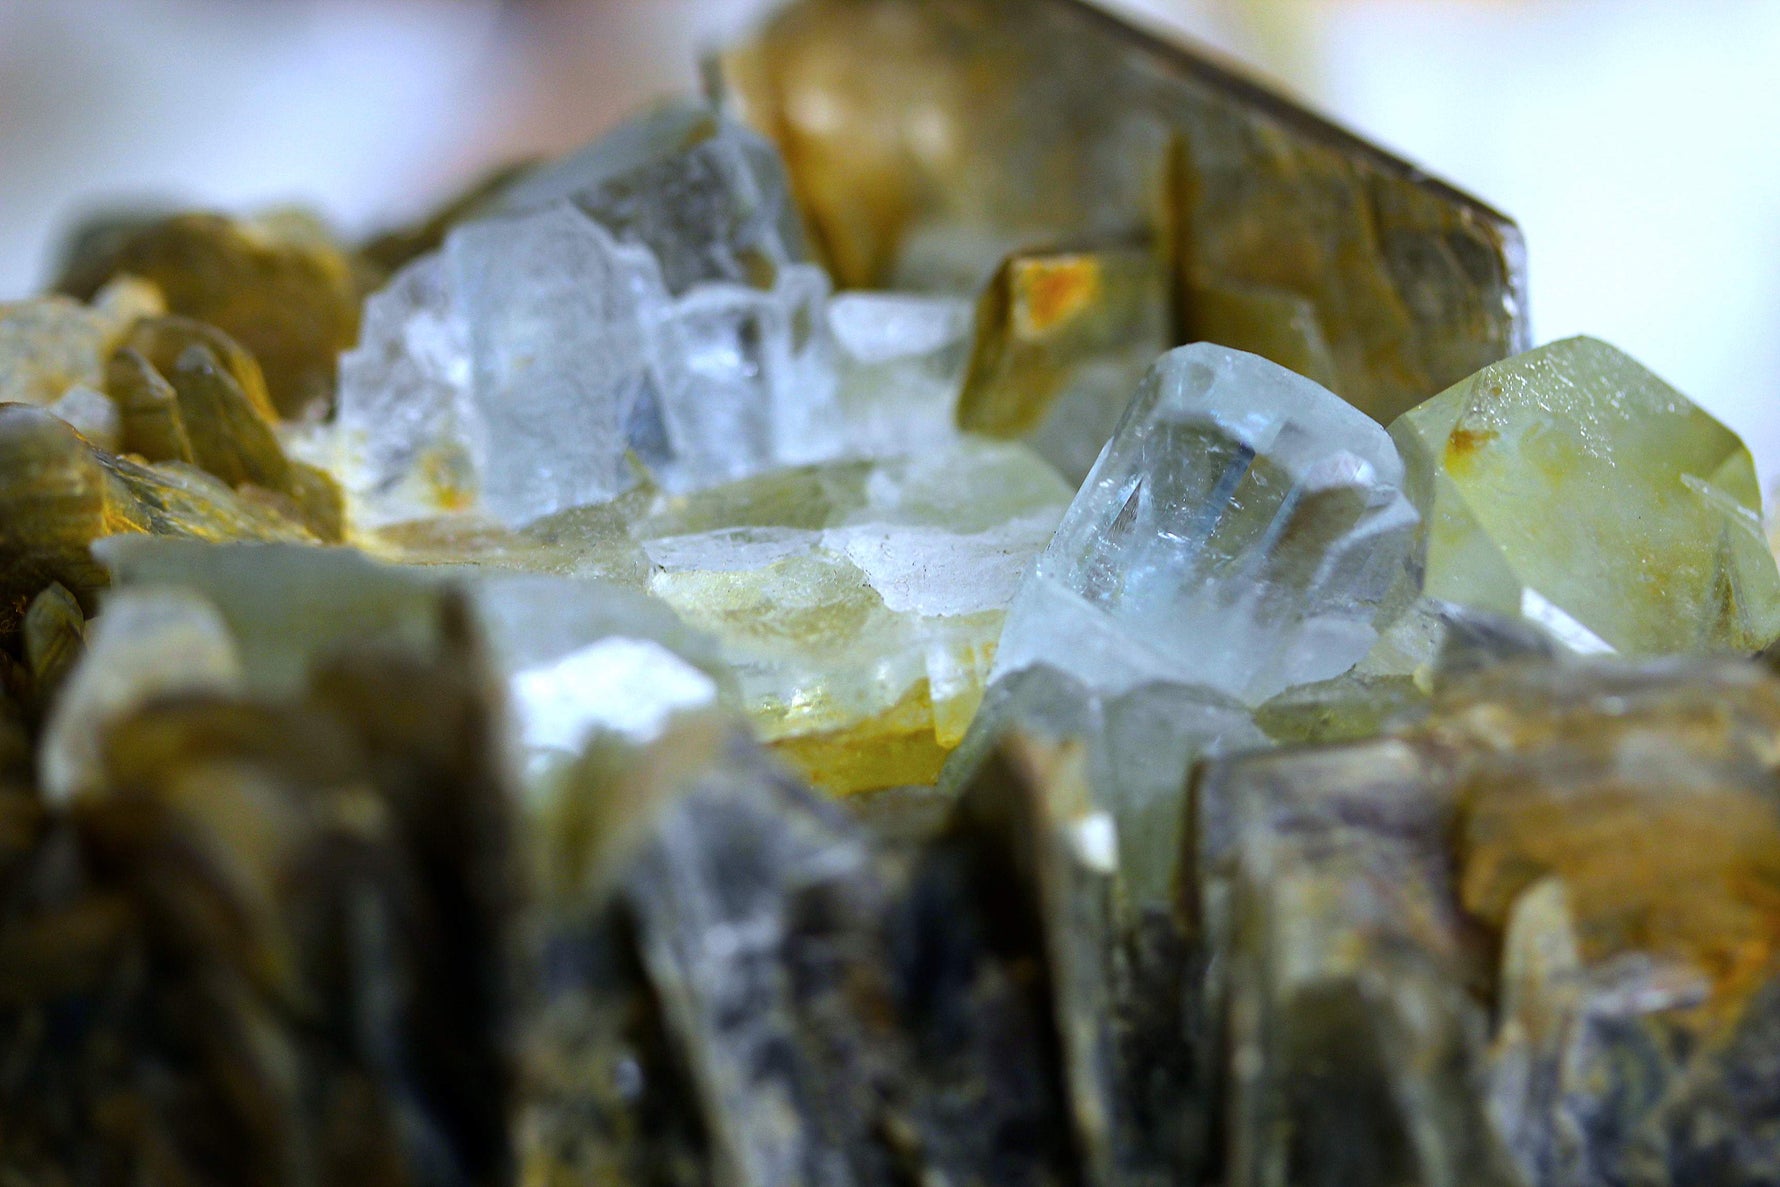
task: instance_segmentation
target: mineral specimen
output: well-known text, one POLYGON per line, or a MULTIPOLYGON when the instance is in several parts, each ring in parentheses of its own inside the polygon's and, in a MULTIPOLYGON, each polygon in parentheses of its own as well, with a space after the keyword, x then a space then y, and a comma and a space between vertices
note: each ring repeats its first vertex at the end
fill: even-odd
POLYGON ((1403 581, 1418 517, 1402 492, 1402 462, 1382 429, 1325 389, 1258 357, 1204 344, 1173 350, 1153 367, 1016 601, 1003 636, 997 671, 1049 662, 1100 688, 1115 692, 1149 679, 1198 684, 1254 705, 1290 686, 1337 676, 1362 658, 1377 639, 1376 622, 1403 581))
POLYGON ((1690 651, 1754 652, 1780 634, 1780 578, 1762 532, 1760 494, 1751 457, 1735 435, 1641 366, 1604 343, 1582 338, 1561 341, 1492 366, 1405 414, 1390 430, 1410 467, 1412 493, 1428 524, 1425 590, 1428 596, 1541 621, 1575 647, 1649 656, 1690 651))
POLYGON ((788 471, 674 500, 633 528, 653 565, 647 587, 691 624, 714 634, 738 675, 744 702, 761 736, 821 787, 838 792, 934 781, 945 754, 961 740, 982 695, 1006 611, 1024 572, 1049 539, 1069 494, 1051 470, 1022 446, 960 440, 925 456, 788 471))
MULTIPOLYGON (((502 948, 511 932, 510 810, 500 782, 491 705, 480 692, 472 639, 448 620, 433 656, 369 647, 319 663, 296 696, 274 702, 199 691, 137 707, 102 732, 100 763, 71 805, 9 818, 5 878, 13 899, 0 938, 5 960, 0 1036, 9 1073, 0 1083, 4 1173, 28 1182, 116 1182, 135 1178, 160 1183, 505 1182, 511 1168, 506 1119, 513 1076, 503 1050, 511 996, 502 948)), ((146 624, 120 607, 115 631, 146 624)))
POLYGON ((816 244, 842 287, 896 285, 970 292, 1011 252, 1147 248, 1172 272, 1180 295, 1176 342, 1206 339, 1262 354, 1310 374, 1382 421, 1526 344, 1519 232, 1502 216, 1303 110, 1163 41, 1142 35, 1079 0, 796 0, 719 60, 724 94, 783 151, 816 244))
POLYGON ((103 387, 105 362, 138 317, 162 312, 159 290, 139 280, 120 279, 99 292, 90 306, 61 295, 0 304, 0 402, 37 404, 52 407, 71 390, 103 387))
POLYGON ((817 268, 794 262, 800 248, 781 177, 765 145, 702 108, 673 108, 629 123, 564 164, 523 177, 486 212, 448 234, 442 255, 415 259, 369 302, 364 340, 344 361, 335 458, 366 524, 424 517, 475 503, 515 528, 564 509, 609 500, 637 482, 633 453, 659 484, 681 491, 838 454, 840 422, 821 317, 829 283, 817 268))
POLYGON ((490 204, 492 214, 539 211, 561 199, 569 201, 623 243, 641 246, 657 259, 668 289, 676 296, 703 282, 727 281, 770 290, 780 269, 804 259, 802 230, 779 157, 770 146, 752 132, 699 103, 675 101, 634 118, 574 155, 520 177, 490 204))
POLYGON ((350 249, 305 216, 132 215, 89 223, 69 250, 61 295, 0 306, 0 1184, 820 1187, 1712 1187, 1775 1182, 1780 1157, 1780 570, 1764 548, 1751 459, 1732 434, 1611 348, 1580 339, 1522 354, 1516 232, 1499 216, 1277 99, 1070 0, 797 0, 714 67, 725 103, 658 106, 564 160, 492 174, 418 225, 350 249))
POLYGON ((1215 764, 1197 787, 1196 893, 1205 942, 1230 954, 1210 999, 1232 1049, 1254 1051, 1232 1080, 1231 1183, 1272 1182, 1294 1165, 1312 1182, 1693 1183, 1758 1181, 1774 1163, 1773 1139, 1751 1121, 1762 1109, 1774 977, 1772 896, 1780 866, 1780 820, 1770 794, 1780 686, 1751 664, 1676 660, 1645 667, 1540 658, 1499 662, 1443 681, 1430 722, 1403 737, 1215 764))
POLYGON ((946 296, 888 292, 844 292, 835 294, 826 306, 827 332, 833 344, 836 391, 847 452, 866 457, 890 457, 942 446, 955 435, 953 424, 971 337, 971 308, 967 302, 946 296))

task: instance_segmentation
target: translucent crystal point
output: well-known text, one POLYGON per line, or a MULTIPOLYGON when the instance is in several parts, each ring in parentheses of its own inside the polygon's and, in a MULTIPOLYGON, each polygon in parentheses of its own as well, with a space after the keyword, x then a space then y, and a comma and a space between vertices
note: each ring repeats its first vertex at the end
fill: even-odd
POLYGON ((666 310, 667 299, 654 258, 646 250, 617 243, 607 231, 565 203, 519 217, 470 223, 453 234, 446 245, 468 332, 472 365, 471 402, 476 421, 469 443, 479 469, 482 502, 496 518, 517 525, 564 508, 608 500, 636 481, 625 455, 633 412, 659 392, 660 364, 652 331, 666 310))
POLYGON ((811 265, 791 265, 779 271, 770 287, 758 288, 732 283, 709 283, 692 288, 660 311, 645 311, 661 319, 653 326, 662 376, 658 408, 642 404, 632 418, 629 440, 660 483, 671 490, 696 490, 771 469, 832 457, 840 450, 842 423, 834 395, 835 379, 822 324, 822 309, 830 291, 826 275, 811 265))
POLYGON ((369 527, 474 507, 515 528, 571 507, 606 502, 637 483, 639 462, 661 486, 676 491, 701 489, 779 466, 833 456, 842 450, 843 425, 822 313, 829 282, 813 265, 791 264, 777 270, 765 288, 722 280, 695 284, 680 296, 670 295, 649 249, 619 240, 573 205, 561 202, 529 213, 472 222, 451 233, 443 255, 420 257, 370 302, 364 341, 342 361, 341 409, 331 453, 352 492, 360 523, 369 527))
POLYGON ((1319 385, 1260 358, 1207 343, 1170 351, 1153 367, 1010 612, 996 667, 1002 673, 1043 661, 1109 692, 1149 680, 1200 684, 1254 705, 1292 685, 1334 677, 1363 657, 1376 639, 1375 622, 1404 575, 1418 517, 1401 490, 1402 465, 1390 440, 1377 424, 1319 385))
POLYGON ((358 347, 340 358, 335 469, 346 486, 361 525, 427 517, 463 507, 475 497, 476 476, 468 438, 471 369, 468 343, 446 257, 436 252, 416 259, 366 301, 358 347))
POLYGON ((969 345, 971 305, 959 298, 887 291, 855 291, 835 294, 826 305, 827 329, 832 345, 839 404, 848 452, 862 456, 895 456, 942 442, 957 434, 953 421, 969 345))
POLYGON ((770 288, 779 269, 803 258, 802 236, 785 173, 775 149, 753 132, 697 102, 673 102, 634 118, 580 151, 517 182, 501 197, 496 209, 510 213, 536 210, 566 198, 623 242, 644 247, 657 257, 668 288, 677 295, 704 281, 729 281, 770 288))
POLYGON ((1427 520, 1426 592, 1429 597, 1532 619, 1576 650, 1647 655, 1692 651, 1756 651, 1780 634, 1780 574, 1763 538, 1759 490, 1751 457, 1737 436, 1629 357, 1601 341, 1574 337, 1491 366, 1402 416, 1390 428, 1410 469, 1412 493, 1427 520))

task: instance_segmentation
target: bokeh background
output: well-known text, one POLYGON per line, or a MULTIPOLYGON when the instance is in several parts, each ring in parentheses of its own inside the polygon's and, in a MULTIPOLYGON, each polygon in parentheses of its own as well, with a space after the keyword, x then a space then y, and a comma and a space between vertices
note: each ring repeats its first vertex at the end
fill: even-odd
MULTIPOLYGON (((1770 488, 1780 476, 1780 0, 1102 0, 1105 5, 1190 37, 1517 217, 1528 237, 1534 334, 1541 340, 1588 332, 1628 350, 1743 433, 1770 488)), ((295 200, 315 207, 356 234, 415 215, 481 167, 525 153, 559 151, 587 140, 651 97, 694 87, 698 54, 756 20, 772 0, 0 0, 0 300, 27 294, 43 283, 60 233, 83 209, 135 199, 236 210, 295 200)))

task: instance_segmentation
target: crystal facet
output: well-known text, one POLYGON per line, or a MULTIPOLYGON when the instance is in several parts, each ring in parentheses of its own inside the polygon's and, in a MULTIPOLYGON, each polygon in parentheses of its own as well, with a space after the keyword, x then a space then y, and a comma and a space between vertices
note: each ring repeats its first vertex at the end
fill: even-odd
POLYGON ((873 464, 842 463, 755 479, 674 501, 635 529, 653 565, 648 587, 693 625, 714 635, 737 672, 745 704, 762 736, 820 786, 835 792, 933 781, 945 754, 961 739, 981 696, 1005 612, 1028 566, 1050 536, 1068 493, 1048 466, 1020 446, 961 440, 942 452, 873 464))
POLYGON ((1205 344, 1174 350, 1153 367, 1011 610, 996 665, 999 672, 1046 662, 1110 692, 1151 679, 1201 685, 1254 705, 1291 686, 1337 676, 1363 657, 1377 638, 1376 622, 1403 580, 1418 517, 1401 491, 1402 465, 1385 431, 1323 388, 1258 357, 1205 344))
POLYGON ((1325 382, 1382 423, 1475 370, 1526 346, 1520 236, 1511 222, 1482 204, 1198 55, 1139 32, 1080 0, 796 0, 719 60, 726 97, 783 151, 816 245, 843 287, 897 285, 971 293, 1010 252, 1146 248, 1173 274, 1180 299, 1176 342, 1207 340, 1261 353, 1325 382))
POLYGON ((1578 649, 1656 655, 1690 651, 1757 651, 1780 634, 1780 574, 1762 536, 1759 489, 1750 455, 1733 433, 1625 355, 1594 339, 1563 340, 1488 368, 1404 415, 1391 430, 1410 468, 1412 493, 1428 524, 1425 593, 1433 598, 1531 618, 1578 649))

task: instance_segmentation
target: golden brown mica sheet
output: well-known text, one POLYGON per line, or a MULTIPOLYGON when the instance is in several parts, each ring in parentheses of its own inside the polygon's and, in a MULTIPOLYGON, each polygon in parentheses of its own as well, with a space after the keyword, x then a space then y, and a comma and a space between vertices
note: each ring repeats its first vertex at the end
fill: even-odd
POLYGON ((113 276, 128 274, 150 280, 162 291, 170 312, 211 324, 241 343, 258 361, 265 374, 265 389, 280 415, 291 417, 332 399, 336 355, 356 341, 363 286, 370 281, 363 267, 318 224, 304 214, 280 213, 253 219, 236 219, 216 214, 186 213, 160 219, 89 227, 77 234, 56 288, 86 299, 113 276))
POLYGON ((1780 1160, 1774 1129, 1773 1035, 1780 1022, 1780 801, 1775 798, 1780 681, 1749 661, 1669 660, 1646 664, 1525 657, 1442 680, 1428 721, 1398 736, 1244 757, 1211 766, 1196 786, 1197 877, 1190 908, 1221 972, 1208 983, 1210 1008, 1229 1050, 1254 1052, 1229 1070, 1228 1178, 1233 1186, 1275 1182, 1287 1167, 1323 1168, 1290 1181, 1452 1184, 1690 1184, 1767 1182, 1780 1160), (1343 1163, 1365 1173, 1340 1179, 1343 1163))
MULTIPOLYGON (((275 431, 276 414, 256 359, 217 327, 178 316, 147 315, 102 332, 104 310, 57 297, 24 303, 72 325, 89 316, 95 323, 73 380, 113 418, 103 446, 47 406, 0 402, 0 600, 15 610, 52 582, 60 582, 88 608, 108 578, 87 547, 107 535, 138 532, 220 541, 252 540, 338 542, 344 531, 342 498, 335 481, 321 470, 288 457, 275 431)), ((38 397, 54 404, 54 382, 38 397)), ((58 372, 40 368, 32 373, 47 379, 58 372)))
POLYGON ((1011 251, 1141 248, 1154 252, 1174 273, 1178 341, 1209 340, 1262 354, 1320 381, 1382 421, 1526 344, 1520 235, 1507 218, 1302 109, 1184 49, 1141 33, 1075 0, 799 0, 720 60, 722 84, 746 118, 779 143, 819 249, 842 286, 975 289, 1011 251))

